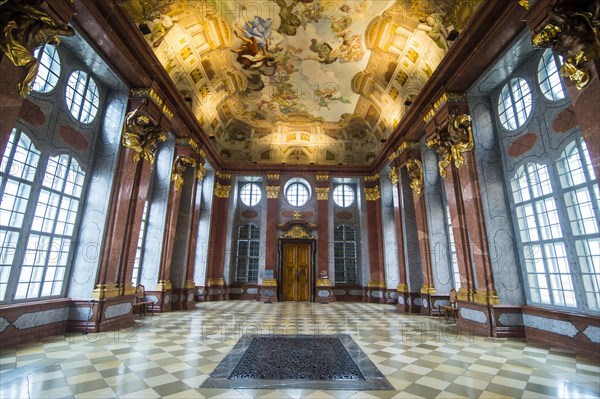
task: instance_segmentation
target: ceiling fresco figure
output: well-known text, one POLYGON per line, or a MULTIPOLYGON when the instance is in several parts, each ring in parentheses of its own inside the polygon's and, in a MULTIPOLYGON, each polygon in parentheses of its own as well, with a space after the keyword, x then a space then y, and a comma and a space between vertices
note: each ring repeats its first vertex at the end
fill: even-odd
POLYGON ((227 149, 229 163, 285 163, 294 144, 285 140, 294 132, 311 138, 302 157, 292 157, 299 163, 365 165, 372 161, 390 136, 417 94, 437 67, 460 30, 464 29, 480 0, 261 0, 218 1, 214 0, 124 0, 125 7, 181 92, 185 88, 192 111, 219 152, 227 149), (230 138, 231 126, 236 126, 234 144, 230 138))

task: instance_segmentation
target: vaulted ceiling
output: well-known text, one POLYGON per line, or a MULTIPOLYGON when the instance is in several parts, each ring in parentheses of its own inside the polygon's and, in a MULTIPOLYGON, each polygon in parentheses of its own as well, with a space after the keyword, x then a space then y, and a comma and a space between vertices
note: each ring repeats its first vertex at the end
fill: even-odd
POLYGON ((422 87, 443 60, 444 56, 477 7, 479 0, 346 0, 246 0, 224 1, 190 0, 125 0, 125 6, 130 18, 137 26, 205 131, 214 141, 215 146, 225 163, 367 165, 373 161, 422 87))

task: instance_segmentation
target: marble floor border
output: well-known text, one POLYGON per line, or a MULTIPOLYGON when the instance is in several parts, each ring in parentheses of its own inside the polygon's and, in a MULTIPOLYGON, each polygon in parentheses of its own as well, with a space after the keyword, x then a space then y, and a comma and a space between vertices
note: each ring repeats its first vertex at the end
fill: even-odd
POLYGON ((299 379, 269 380, 228 379, 255 337, 263 337, 268 336, 290 338, 305 338, 309 337, 320 338, 315 335, 252 335, 242 336, 232 349, 199 388, 251 389, 276 389, 280 388, 293 389, 338 390, 393 390, 393 387, 375 365, 354 341, 350 335, 344 334, 323 335, 322 337, 333 338, 338 338, 352 359, 358 367, 365 379, 364 381, 324 380, 303 380, 299 379))

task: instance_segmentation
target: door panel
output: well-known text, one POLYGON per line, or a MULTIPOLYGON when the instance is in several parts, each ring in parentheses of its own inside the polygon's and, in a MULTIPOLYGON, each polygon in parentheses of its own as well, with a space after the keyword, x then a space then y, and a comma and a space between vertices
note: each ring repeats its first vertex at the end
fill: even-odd
POLYGON ((311 279, 310 272, 310 244, 306 243, 284 243, 283 248, 283 266, 282 299, 285 301, 310 301, 310 283, 311 279))

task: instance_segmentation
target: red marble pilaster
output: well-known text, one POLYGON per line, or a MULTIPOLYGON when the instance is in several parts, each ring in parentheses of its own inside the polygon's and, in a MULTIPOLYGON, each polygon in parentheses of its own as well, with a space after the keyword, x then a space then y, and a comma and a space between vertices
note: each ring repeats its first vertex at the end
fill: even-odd
POLYGON ((479 186, 479 181, 474 153, 471 151, 462 154, 464 160, 464 164, 458 171, 459 185, 462 196, 462 205, 464 210, 468 210, 465 214, 465 219, 467 226, 470 250, 477 283, 477 288, 474 297, 475 302, 482 304, 486 304, 491 305, 499 303, 499 299, 496 294, 493 273, 486 232, 484 214, 479 186))
POLYGON ((315 302, 326 303, 335 302, 333 286, 329 277, 329 244, 330 246, 329 235, 330 179, 329 174, 318 174, 316 178, 317 210, 317 224, 318 228, 317 251, 317 271, 315 291, 315 302))
POLYGON ((217 172, 215 182, 211 218, 211 233, 209 243, 209 249, 207 265, 207 279, 204 297, 207 301, 222 300, 226 299, 224 275, 225 244, 227 239, 227 220, 229 208, 229 198, 231 191, 231 175, 217 172))
POLYGON ((462 192, 459 187, 457 172, 453 166, 448 166, 447 171, 447 176, 443 179, 451 221, 451 226, 454 238, 461 285, 457 292, 457 297, 461 300, 472 301, 475 289, 473 270, 469 247, 469 238, 467 230, 466 213, 462 196, 462 192))
POLYGON ((368 242, 368 250, 370 266, 370 279, 367 289, 366 301, 370 303, 385 303, 385 295, 386 287, 384 267, 383 246, 382 218, 381 209, 381 191, 378 174, 365 178, 365 188, 364 188, 366 200, 365 208, 368 227, 367 226, 368 242))
POLYGON ((281 190, 280 183, 280 175, 276 173, 267 174, 267 184, 266 188, 267 196, 266 236, 265 257, 265 273, 262 277, 262 283, 259 289, 259 293, 258 300, 270 303, 278 301, 277 296, 277 286, 278 276, 276 275, 277 269, 277 230, 279 206, 279 198, 281 190))

